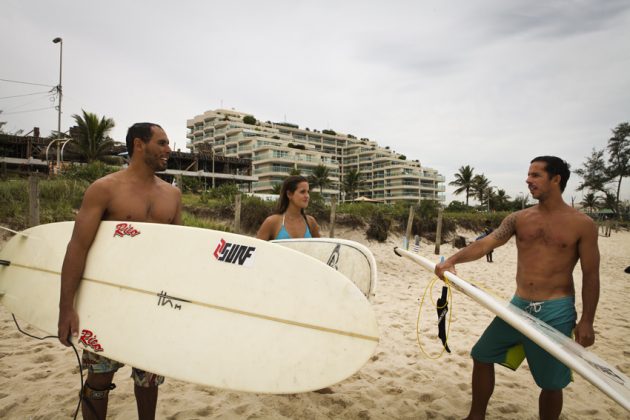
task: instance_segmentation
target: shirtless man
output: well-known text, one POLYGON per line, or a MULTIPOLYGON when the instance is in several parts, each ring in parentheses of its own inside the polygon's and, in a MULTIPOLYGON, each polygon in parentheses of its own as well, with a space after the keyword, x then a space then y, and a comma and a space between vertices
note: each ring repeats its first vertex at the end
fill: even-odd
MULTIPOLYGON (((78 315, 74 307, 75 295, 83 274, 87 255, 96 234, 101 220, 113 220, 176 224, 181 224, 181 194, 179 190, 158 178, 154 173, 166 169, 170 150, 168 137, 159 125, 150 123, 138 123, 129 128, 126 139, 130 163, 128 168, 101 178, 88 187, 78 214, 62 267, 58 336, 62 344, 69 346, 70 335, 77 338, 79 326, 78 315)), ((107 411, 108 393, 113 387, 112 382, 114 374, 123 364, 84 350, 82 364, 89 369, 84 392, 82 412, 85 419, 105 419, 107 411)), ((134 390, 140 419, 154 419, 159 385, 164 381, 163 377, 133 368, 132 373, 135 384, 134 390)))
MULTIPOLYGON (((476 260, 502 245, 515 235, 518 255, 515 294, 512 303, 553 326, 568 336, 573 332, 578 343, 587 348, 594 343, 593 323, 599 296, 599 258, 597 226, 590 218, 567 205, 561 197, 570 174, 568 166, 562 159, 552 156, 541 156, 532 160, 528 172, 527 183, 532 197, 539 200, 538 205, 510 214, 494 232, 470 245, 436 266, 435 272, 442 280, 446 270, 455 273, 455 264, 476 260), (582 271, 582 315, 576 326, 577 316, 574 305, 575 292, 572 272, 579 259, 582 271)), ((486 409, 494 388, 494 362, 515 369, 522 359, 512 364, 508 353, 515 345, 522 344, 533 376, 541 391, 539 399, 539 415, 541 419, 558 419, 562 409, 562 390, 570 381, 570 370, 499 318, 495 318, 471 351, 474 363, 472 382, 472 403, 468 419, 485 419, 486 409)))

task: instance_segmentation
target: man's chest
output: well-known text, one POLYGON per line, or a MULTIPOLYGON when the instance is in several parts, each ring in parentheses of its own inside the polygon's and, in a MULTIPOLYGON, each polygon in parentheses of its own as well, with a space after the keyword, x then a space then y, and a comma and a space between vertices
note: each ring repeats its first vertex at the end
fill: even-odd
POLYGON ((176 203, 169 200, 162 195, 150 192, 142 192, 133 194, 122 194, 113 198, 110 202, 107 211, 107 218, 111 220, 143 221, 161 223, 171 223, 175 216, 177 209, 176 203))

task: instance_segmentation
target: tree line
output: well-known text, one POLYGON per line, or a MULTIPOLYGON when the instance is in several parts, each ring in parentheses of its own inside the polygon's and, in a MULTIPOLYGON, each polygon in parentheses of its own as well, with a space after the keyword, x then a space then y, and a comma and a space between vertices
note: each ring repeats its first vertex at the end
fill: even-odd
MULTIPOLYGON (((608 140, 606 147, 599 149, 594 148, 582 167, 573 172, 583 179, 576 190, 586 192, 580 204, 586 211, 593 212, 603 209, 611 210, 615 215, 619 216, 630 211, 630 205, 622 203, 620 199, 621 186, 623 179, 630 176, 630 123, 624 122, 612 130, 612 135, 608 140)), ((473 208, 469 205, 469 198, 477 199, 480 203, 479 208, 487 210, 517 210, 527 207, 528 195, 520 196, 513 200, 506 194, 504 190, 491 185, 490 180, 483 174, 475 174, 473 166, 467 165, 459 168, 458 172, 454 174, 455 180, 448 184, 457 187, 454 192, 455 195, 465 194, 465 203, 454 201, 449 204, 449 209, 456 210, 464 210, 473 208)))
POLYGON ((449 185, 457 187, 454 192, 455 195, 465 194, 465 203, 458 201, 451 202, 447 208, 448 210, 459 211, 471 210, 473 208, 469 203, 470 197, 479 201, 479 209, 490 211, 505 211, 518 210, 527 207, 528 195, 521 195, 513 199, 507 194, 505 190, 492 185, 490 180, 483 173, 479 174, 475 174, 475 169, 469 165, 459 167, 458 172, 454 174, 455 181, 449 182, 449 185))
POLYGON ((622 179, 630 176, 630 123, 624 121, 612 130, 612 136, 608 139, 606 147, 599 149, 593 148, 591 155, 587 157, 582 167, 574 171, 582 180, 576 190, 586 192, 581 203, 585 209, 592 212, 602 209, 608 209, 613 211, 615 215, 620 216, 629 210, 627 206, 623 206, 620 197, 622 179))

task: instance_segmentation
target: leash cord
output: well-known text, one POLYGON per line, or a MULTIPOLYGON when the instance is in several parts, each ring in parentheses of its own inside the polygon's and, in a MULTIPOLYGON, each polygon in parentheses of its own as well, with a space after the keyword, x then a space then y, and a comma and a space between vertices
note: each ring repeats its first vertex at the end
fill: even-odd
MULTIPOLYGON (((81 387, 81 393, 78 404, 73 417, 76 420, 81 403, 83 395, 84 385, 82 364, 77 350, 73 343, 70 342, 76 356, 79 368, 81 387)), ((18 322, 13 313, 12 315, 13 319, 18 330, 18 331, 27 336, 38 340, 53 339, 57 339, 60 337, 52 335, 43 337, 38 337, 33 335, 26 332, 21 329, 18 322)))
POLYGON ((448 313, 448 324, 446 334, 445 343, 443 344, 441 352, 436 356, 429 355, 425 350, 421 340, 420 326, 421 322, 422 310, 425 301, 427 290, 430 290, 429 297, 432 303, 433 301, 433 286, 439 277, 435 277, 426 285, 419 307, 416 328, 416 338, 421 352, 428 358, 433 360, 441 358, 441 357, 446 349, 446 344, 448 341, 452 319, 452 294, 450 282, 445 279, 444 281, 448 289, 448 293, 446 301, 441 307, 436 302, 436 309, 442 309, 448 306, 450 300, 451 307, 448 313))

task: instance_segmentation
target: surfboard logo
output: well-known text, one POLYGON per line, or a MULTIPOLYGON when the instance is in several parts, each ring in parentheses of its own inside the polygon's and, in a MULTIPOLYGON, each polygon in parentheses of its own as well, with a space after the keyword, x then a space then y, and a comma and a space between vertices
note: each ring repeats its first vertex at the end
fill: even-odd
POLYGON ((235 264, 246 267, 251 267, 253 264, 255 255, 256 247, 226 242, 224 239, 221 239, 214 252, 214 257, 219 261, 235 264))
POLYGON ((338 264, 340 256, 340 250, 341 244, 337 244, 330 256, 327 262, 327 265, 334 268, 336 270, 338 270, 338 264))
POLYGON ((89 347, 95 352, 99 352, 104 351, 102 347, 98 342, 96 335, 95 336, 91 330, 83 329, 79 340, 84 346, 89 347))
POLYGON ((120 237, 129 236, 134 237, 140 234, 141 232, 137 230, 130 224, 125 223, 121 223, 116 225, 114 235, 112 236, 116 237, 116 236, 120 237))

